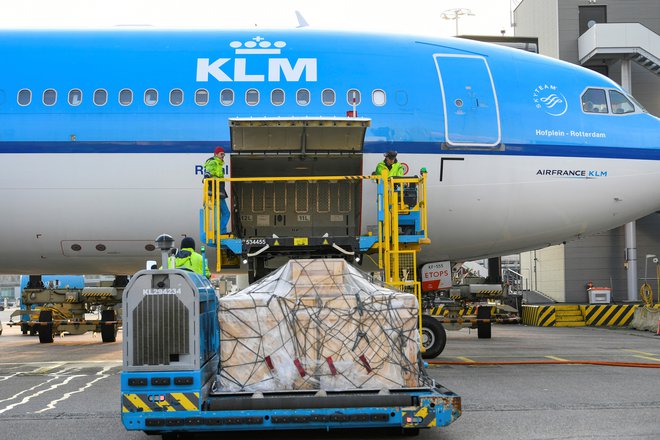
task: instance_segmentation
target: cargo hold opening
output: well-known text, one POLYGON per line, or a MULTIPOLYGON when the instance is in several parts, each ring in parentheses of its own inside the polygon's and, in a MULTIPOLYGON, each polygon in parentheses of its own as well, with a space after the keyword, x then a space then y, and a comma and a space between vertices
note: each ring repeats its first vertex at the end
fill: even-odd
MULTIPOLYGON (((362 153, 365 133, 371 122, 365 118, 233 118, 229 120, 232 147, 231 178, 333 176, 354 176, 362 174, 363 162, 362 153)), ((242 238, 270 237, 274 234, 279 237, 348 236, 359 236, 362 180, 343 180, 345 179, 298 181, 282 179, 278 180, 243 182, 232 182, 231 189, 235 211, 232 218, 235 234, 242 238)))

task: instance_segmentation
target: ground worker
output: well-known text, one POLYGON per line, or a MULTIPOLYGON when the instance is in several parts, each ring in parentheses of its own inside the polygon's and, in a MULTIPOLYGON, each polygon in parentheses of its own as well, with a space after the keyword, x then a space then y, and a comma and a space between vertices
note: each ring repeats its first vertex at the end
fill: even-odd
POLYGON ((397 151, 389 151, 384 154, 385 158, 382 162, 379 162, 373 174, 380 176, 387 169, 387 177, 400 177, 404 175, 404 169, 402 165, 396 159, 397 155, 397 151))
MULTIPOLYGON (((204 165, 205 173, 205 178, 224 178, 224 158, 225 154, 224 150, 221 146, 215 147, 214 156, 206 160, 204 165)), ((221 182, 220 189, 220 232, 223 236, 227 234, 227 227, 230 217, 230 212, 227 205, 227 194, 225 188, 225 182, 221 182)), ((218 207, 216 204, 216 210, 218 207)))
MULTIPOLYGON (((196 252, 195 249, 196 244, 192 237, 185 237, 181 242, 181 248, 175 255, 174 264, 175 268, 188 269, 193 271, 201 275, 205 275, 209 279, 211 274, 207 265, 206 269, 206 273, 204 273, 204 267, 202 255, 196 252)), ((167 265, 171 265, 171 263, 167 265)))

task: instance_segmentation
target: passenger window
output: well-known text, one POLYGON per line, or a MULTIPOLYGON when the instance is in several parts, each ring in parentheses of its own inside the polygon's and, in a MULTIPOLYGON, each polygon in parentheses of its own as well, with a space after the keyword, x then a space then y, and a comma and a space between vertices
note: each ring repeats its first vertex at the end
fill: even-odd
POLYGON ((305 89, 299 89, 296 94, 296 98, 297 104, 301 106, 305 106, 309 104, 310 102, 310 94, 309 90, 305 89))
POLYGON ((588 89, 582 96, 582 107, 584 112, 591 113, 608 113, 606 99, 605 90, 601 89, 588 89))
POLYGON ((361 101, 361 99, 360 92, 356 89, 352 89, 347 92, 347 101, 349 105, 359 105, 361 101))
POLYGON ((246 91, 246 103, 251 106, 256 106, 259 102, 259 91, 255 89, 250 89, 246 91))
POLYGON ((17 99, 19 105, 22 106, 26 106, 30 104, 31 103, 32 95, 31 91, 28 89, 23 89, 19 91, 17 99))
POLYGON ((271 93, 271 100, 272 104, 276 106, 280 106, 284 104, 285 100, 285 94, 283 90, 281 89, 274 89, 271 93))
POLYGON ((157 90, 153 89, 149 89, 145 91, 144 96, 144 103, 148 106, 153 106, 157 104, 158 100, 158 94, 157 90))
POLYGON ((128 89, 122 89, 119 94, 119 101, 120 105, 124 106, 128 106, 132 104, 133 98, 133 94, 132 90, 128 89))
POLYGON ((619 92, 614 90, 610 90, 609 92, 611 107, 612 105, 612 113, 616 114, 620 114, 633 113, 635 110, 634 105, 626 97, 626 96, 619 92))
POLYGON ((195 103, 200 106, 204 106, 208 104, 209 98, 209 94, 207 90, 203 89, 198 89, 195 93, 195 103))
POLYGON ((52 106, 56 103, 57 99, 57 92, 53 89, 48 89, 43 92, 43 104, 47 106, 52 106))
POLYGON ((386 103, 386 95, 384 91, 379 89, 372 91, 372 101, 375 106, 384 106, 386 103))
POLYGON ((169 100, 170 104, 174 106, 180 106, 183 102, 184 98, 183 91, 180 89, 172 89, 170 93, 169 100))
POLYGON ((73 89, 69 91, 68 100, 69 105, 73 106, 77 106, 81 104, 82 100, 82 91, 78 89, 73 89))
POLYGON ((95 105, 99 106, 103 106, 107 103, 107 99, 108 95, 106 90, 102 89, 98 89, 94 91, 94 96, 93 100, 95 105))
POLYGON ((229 89, 223 89, 220 94, 220 100, 221 104, 225 106, 229 106, 233 104, 234 100, 234 94, 233 90, 229 89))
POLYGON ((335 104, 336 96, 334 90, 330 89, 326 89, 322 91, 322 103, 327 106, 331 106, 335 104))

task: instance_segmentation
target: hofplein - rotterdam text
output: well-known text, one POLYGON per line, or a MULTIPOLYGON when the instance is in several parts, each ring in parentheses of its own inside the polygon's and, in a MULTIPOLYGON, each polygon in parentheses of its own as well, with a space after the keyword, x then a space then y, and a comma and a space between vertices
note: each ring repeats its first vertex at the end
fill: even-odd
POLYGON ((537 128, 535 133, 537 136, 554 137, 563 137, 568 136, 572 137, 589 138, 606 138, 606 134, 601 132, 596 132, 594 131, 590 132, 570 130, 566 131, 561 130, 547 129, 543 130, 537 128))

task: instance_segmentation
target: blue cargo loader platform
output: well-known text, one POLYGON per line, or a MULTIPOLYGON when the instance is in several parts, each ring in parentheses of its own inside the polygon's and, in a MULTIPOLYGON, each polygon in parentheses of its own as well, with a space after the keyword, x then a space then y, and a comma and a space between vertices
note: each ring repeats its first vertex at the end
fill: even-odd
POLYGON ((448 425, 458 418, 461 412, 461 398, 448 390, 435 384, 418 388, 323 390, 287 390, 263 392, 221 392, 214 389, 219 363, 219 330, 216 293, 207 279, 192 272, 180 270, 145 270, 135 274, 124 292, 124 336, 123 369, 121 376, 121 401, 122 421, 127 430, 139 430, 168 437, 187 432, 243 430, 369 428, 381 427, 400 428, 403 433, 416 433, 419 429, 448 425))

